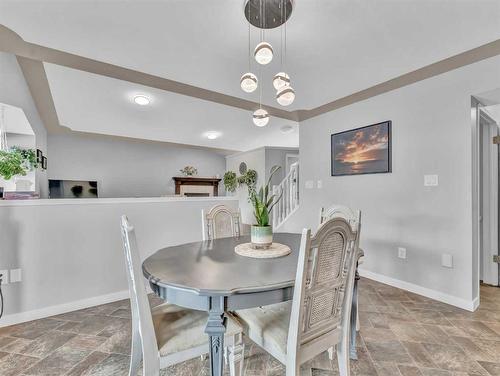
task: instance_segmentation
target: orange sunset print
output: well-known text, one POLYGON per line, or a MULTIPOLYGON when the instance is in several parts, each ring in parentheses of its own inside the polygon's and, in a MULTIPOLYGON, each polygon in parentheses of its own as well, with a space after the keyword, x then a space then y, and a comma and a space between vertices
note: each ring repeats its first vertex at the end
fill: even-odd
POLYGON ((390 172, 391 170, 391 121, 385 122, 332 135, 332 176, 390 172))

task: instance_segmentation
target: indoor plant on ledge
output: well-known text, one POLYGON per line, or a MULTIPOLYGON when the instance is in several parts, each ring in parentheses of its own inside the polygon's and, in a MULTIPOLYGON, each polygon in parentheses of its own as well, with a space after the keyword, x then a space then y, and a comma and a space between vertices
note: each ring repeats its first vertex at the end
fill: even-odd
POLYGON ((271 212, 273 208, 279 201, 282 197, 283 191, 277 198, 275 194, 269 195, 272 176, 282 167, 277 166, 272 168, 266 185, 261 187, 258 192, 254 191, 251 192, 250 199, 254 209, 254 215, 257 223, 251 227, 251 243, 256 248, 267 248, 272 244, 273 238, 272 226, 269 224, 271 212))
POLYGON ((8 150, 0 150, 0 176, 5 180, 9 180, 13 177, 18 175, 22 176, 26 176, 28 172, 38 167, 38 164, 35 151, 31 149, 22 149, 18 147, 13 147, 8 150))

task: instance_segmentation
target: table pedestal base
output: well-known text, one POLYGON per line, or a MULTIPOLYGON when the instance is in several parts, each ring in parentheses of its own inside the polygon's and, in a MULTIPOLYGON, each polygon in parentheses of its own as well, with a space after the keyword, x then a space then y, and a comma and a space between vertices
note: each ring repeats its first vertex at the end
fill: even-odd
POLYGON ((206 327, 205 332, 209 337, 209 347, 210 363, 211 375, 216 376, 223 376, 223 369, 224 337, 226 330, 226 319, 224 316, 224 297, 211 297, 209 315, 206 327))

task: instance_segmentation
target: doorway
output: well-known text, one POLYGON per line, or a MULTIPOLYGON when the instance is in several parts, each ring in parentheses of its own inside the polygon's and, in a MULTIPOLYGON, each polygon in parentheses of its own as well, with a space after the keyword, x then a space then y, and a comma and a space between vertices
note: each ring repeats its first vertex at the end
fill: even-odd
POLYGON ((474 210, 476 248, 479 252, 478 267, 478 282, 493 286, 500 286, 498 257, 499 253, 499 147, 498 142, 500 118, 500 103, 496 104, 478 100, 473 107, 474 117, 474 149, 475 153, 474 168, 474 187, 475 201, 473 206, 474 210))

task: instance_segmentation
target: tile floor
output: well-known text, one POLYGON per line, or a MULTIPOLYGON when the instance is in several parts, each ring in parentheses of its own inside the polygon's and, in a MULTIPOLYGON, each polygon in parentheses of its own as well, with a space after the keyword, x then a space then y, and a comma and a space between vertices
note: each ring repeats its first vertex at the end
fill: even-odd
MULTIPOLYGON (((482 286, 481 291, 481 306, 474 314, 382 284, 363 279, 360 285, 360 310, 361 330, 358 340, 359 361, 351 361, 352 375, 405 376, 457 376, 500 375, 500 288, 482 286)), ((130 342, 130 311, 128 301, 122 301, 0 329, 0 376, 26 375, 127 375, 128 369, 130 342)), ((284 369, 279 363, 253 344, 246 342, 245 376, 275 375, 284 375, 284 369)), ((208 375, 207 362, 196 359, 162 371, 162 375, 208 375)), ((325 352, 305 366, 312 368, 313 376, 338 375, 336 361, 330 362, 325 352)), ((158 304, 160 299, 152 298, 152 304, 158 304)))

